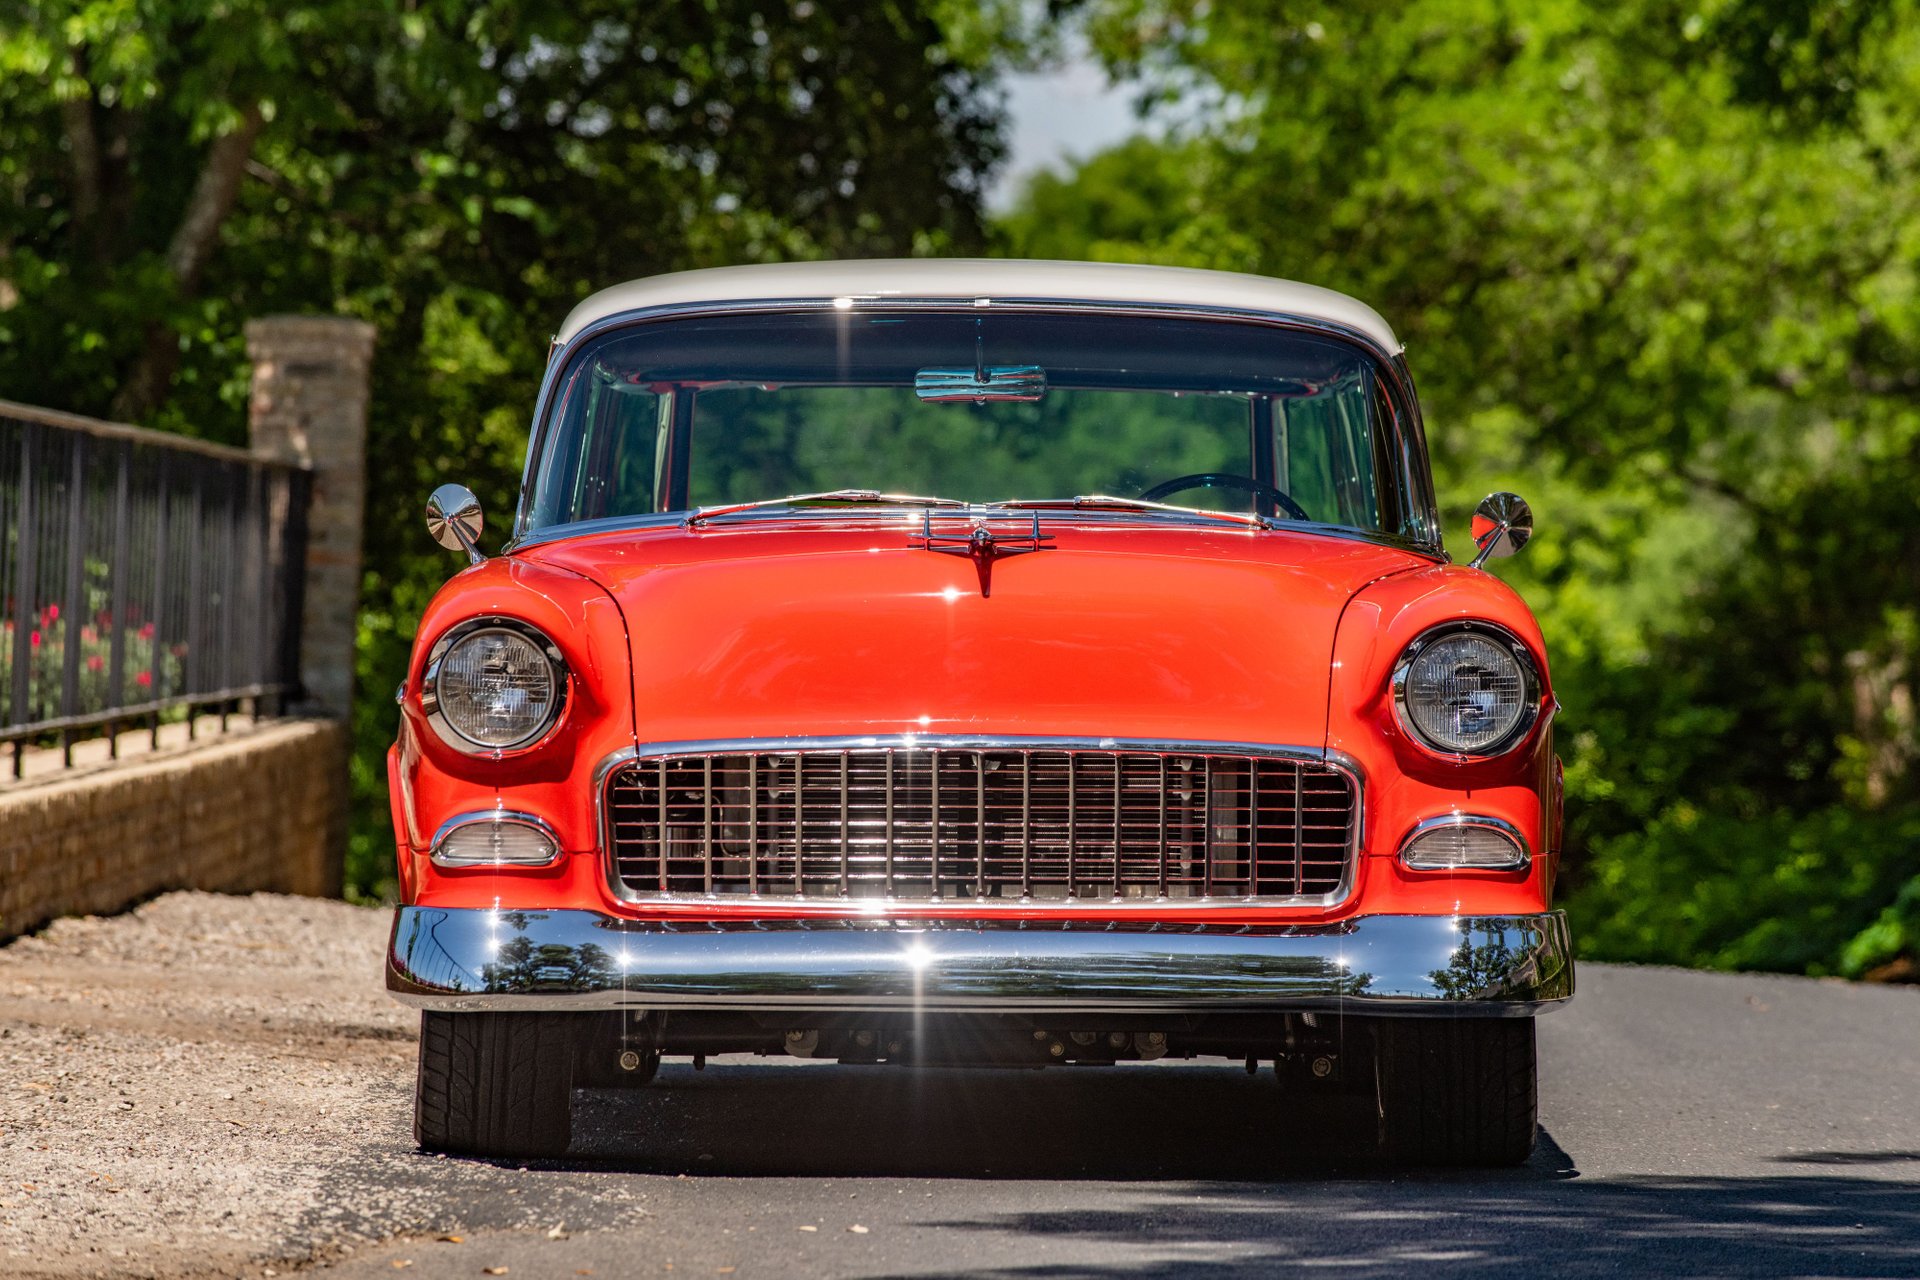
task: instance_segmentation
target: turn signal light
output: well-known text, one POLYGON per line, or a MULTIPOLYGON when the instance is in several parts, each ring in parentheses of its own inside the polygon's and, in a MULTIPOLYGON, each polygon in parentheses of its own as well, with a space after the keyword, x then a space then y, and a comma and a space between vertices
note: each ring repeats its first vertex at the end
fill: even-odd
POLYGON ((1513 870, 1527 867, 1531 857, 1525 840, 1514 826, 1496 818, 1465 815, 1449 815, 1420 823, 1401 846, 1400 859, 1407 868, 1419 871, 1474 869, 1479 870, 1513 870))
POLYGON ((489 865, 546 865, 559 855, 558 843, 548 825, 531 815, 492 810, 482 814, 462 815, 444 824, 436 835, 431 857, 435 864, 447 867, 467 867, 489 865))

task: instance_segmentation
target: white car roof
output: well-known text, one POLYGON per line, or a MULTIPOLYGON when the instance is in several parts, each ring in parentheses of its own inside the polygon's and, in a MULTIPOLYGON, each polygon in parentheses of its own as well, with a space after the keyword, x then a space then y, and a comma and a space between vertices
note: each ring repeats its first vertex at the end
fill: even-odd
POLYGON ((1329 322, 1363 334, 1391 353, 1402 348, 1387 322, 1370 307, 1346 295, 1316 286, 1250 274, 1148 265, 1002 259, 903 259, 814 261, 704 269, 646 277, 605 289, 584 300, 568 315, 555 340, 564 344, 590 325, 610 316, 674 304, 876 297, 1024 301, 1076 300, 1244 310, 1329 322))

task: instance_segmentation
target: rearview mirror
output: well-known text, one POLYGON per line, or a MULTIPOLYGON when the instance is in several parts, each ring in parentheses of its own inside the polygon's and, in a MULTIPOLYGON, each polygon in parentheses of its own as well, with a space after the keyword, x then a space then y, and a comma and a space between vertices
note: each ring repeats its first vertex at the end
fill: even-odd
POLYGON ((948 368, 923 368, 916 373, 915 390, 919 400, 933 403, 1019 401, 1034 402, 1043 399, 1046 392, 1045 370, 1038 366, 980 366, 974 369, 948 368))
POLYGON ((1480 502, 1475 511, 1472 524, 1472 536, 1478 552, 1470 567, 1481 568, 1488 559, 1513 555, 1529 542, 1533 529, 1533 518, 1529 504, 1517 494, 1500 490, 1489 495, 1480 502))
POLYGON ((477 537, 483 525, 483 513, 477 497, 465 486, 450 483, 441 485, 432 492, 426 504, 426 522, 429 533, 439 545, 451 550, 464 550, 471 564, 481 563, 485 558, 477 548, 477 537))

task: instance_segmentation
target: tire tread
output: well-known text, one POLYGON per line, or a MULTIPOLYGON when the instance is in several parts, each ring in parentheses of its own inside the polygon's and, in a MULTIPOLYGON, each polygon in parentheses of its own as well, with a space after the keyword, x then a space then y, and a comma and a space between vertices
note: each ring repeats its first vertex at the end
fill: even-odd
POLYGON ((426 1011, 422 1017, 415 1114, 415 1137, 422 1149, 483 1156, 548 1157, 563 1154, 570 1142, 573 1050, 569 1021, 564 1015, 509 1013, 445 1013, 426 1011))
POLYGON ((1381 1101, 1389 1153, 1407 1163, 1497 1166, 1522 1164, 1532 1152, 1537 1132, 1537 1058, 1532 1018, 1494 1019, 1408 1019, 1383 1029, 1380 1068, 1381 1101))

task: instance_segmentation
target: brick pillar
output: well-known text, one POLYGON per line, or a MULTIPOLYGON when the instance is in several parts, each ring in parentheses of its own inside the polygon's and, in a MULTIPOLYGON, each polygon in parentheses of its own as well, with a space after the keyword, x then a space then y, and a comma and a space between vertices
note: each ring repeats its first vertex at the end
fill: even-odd
POLYGON ((245 334, 254 369, 250 402, 250 431, 253 451, 264 456, 307 464, 313 468, 300 647, 300 671, 307 694, 306 709, 345 719, 351 708, 361 561, 369 377, 375 330, 371 324, 345 318, 313 316, 273 316, 248 322, 245 334))

